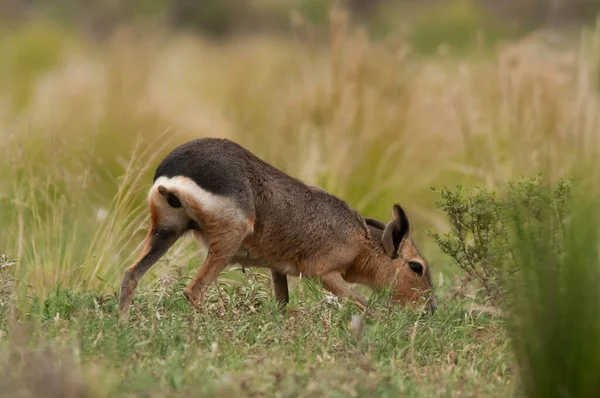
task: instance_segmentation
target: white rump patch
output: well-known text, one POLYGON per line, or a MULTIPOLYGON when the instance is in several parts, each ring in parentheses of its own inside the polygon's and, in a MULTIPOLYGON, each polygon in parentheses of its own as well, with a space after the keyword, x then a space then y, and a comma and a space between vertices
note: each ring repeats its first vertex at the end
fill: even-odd
POLYGON ((202 220, 198 219, 193 209, 195 207, 202 209, 202 211, 220 218, 228 220, 234 220, 242 222, 247 222, 248 218, 235 202, 230 198, 223 196, 214 194, 202 188, 189 178, 182 176, 178 176, 171 178, 161 176, 156 180, 149 193, 149 200, 153 201, 158 208, 161 218, 166 218, 168 223, 173 224, 187 223, 187 219, 192 219, 202 225, 202 220), (166 200, 158 191, 158 186, 162 186, 167 190, 174 193, 178 197, 182 204, 182 208, 174 208, 169 205, 166 200))

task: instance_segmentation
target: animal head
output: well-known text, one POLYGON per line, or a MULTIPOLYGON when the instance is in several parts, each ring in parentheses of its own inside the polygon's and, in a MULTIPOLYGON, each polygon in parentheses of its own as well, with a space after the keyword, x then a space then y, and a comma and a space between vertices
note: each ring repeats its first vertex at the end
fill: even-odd
POLYGON ((437 306, 435 298, 432 291, 433 287, 430 268, 425 260, 419 253, 411 238, 412 229, 410 220, 404 209, 398 204, 394 204, 391 220, 387 224, 372 218, 365 218, 367 224, 381 231, 373 238, 380 243, 384 251, 383 260, 378 264, 382 281, 391 288, 391 297, 393 301, 402 305, 420 305, 426 300, 428 309, 432 314, 437 306))

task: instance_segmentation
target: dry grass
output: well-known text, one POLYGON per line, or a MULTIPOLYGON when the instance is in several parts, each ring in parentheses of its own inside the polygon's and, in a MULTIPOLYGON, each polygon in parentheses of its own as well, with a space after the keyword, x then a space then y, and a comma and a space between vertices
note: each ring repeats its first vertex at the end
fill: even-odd
MULTIPOLYGON (((549 168, 558 176, 585 150, 597 148, 593 137, 598 129, 597 66, 598 34, 590 34, 578 43, 535 36, 499 47, 492 55, 458 59, 443 53, 425 59, 414 54, 403 39, 372 43, 361 30, 350 27, 344 13, 332 13, 330 42, 325 45, 306 39, 309 28, 298 22, 297 41, 253 36, 217 44, 192 36, 126 26, 102 43, 90 42, 50 25, 28 25, 4 35, 2 45, 9 50, 1 78, 7 82, 16 65, 31 60, 27 73, 17 73, 10 85, 0 91, 3 116, 0 123, 0 172, 11 177, 0 182, 3 230, 0 234, 2 248, 20 259, 20 276, 37 289, 46 289, 60 281, 69 285, 103 286, 98 277, 112 285, 135 254, 131 253, 144 231, 144 199, 150 174, 160 155, 188 139, 205 136, 225 137, 238 141, 262 157, 298 177, 336 193, 366 214, 387 219, 393 201, 407 205, 419 230, 428 227, 443 229, 446 223, 433 206, 432 185, 472 182, 489 186, 522 173, 549 168)), ((441 260, 427 240, 420 238, 433 259, 441 260)))
POLYGON ((0 251, 18 260, 12 272, 20 282, 18 307, 10 293, 0 295, 0 333, 15 331, 6 324, 13 318, 38 326, 31 336, 32 347, 54 344, 48 355, 18 344, 0 358, 4 366, 3 392, 33 396, 47 386, 78 395, 197 395, 199 390, 260 396, 282 391, 291 396, 314 396, 335 391, 342 395, 468 396, 498 394, 506 396, 513 390, 510 352, 500 319, 474 306, 468 312, 450 295, 457 276, 424 233, 425 228, 446 229, 445 219, 434 207, 433 185, 467 183, 492 187, 521 174, 545 170, 555 177, 567 171, 575 160, 596 154, 598 127, 598 32, 586 33, 578 40, 539 34, 461 59, 443 51, 427 57, 417 55, 402 37, 377 43, 349 24, 344 13, 332 13, 329 43, 317 42, 305 22, 297 19, 295 41, 260 35, 216 43, 197 37, 126 25, 101 43, 38 20, 0 35, 0 176, 0 251), (413 314, 398 311, 377 313, 365 326, 365 361, 358 363, 347 326, 354 308, 317 305, 307 281, 291 292, 300 317, 281 320, 269 306, 269 286, 242 285, 228 286, 234 274, 218 278, 225 295, 210 295, 216 313, 196 317, 180 295, 181 286, 201 261, 192 242, 179 243, 142 281, 130 327, 116 324, 115 286, 136 256, 146 229, 145 197, 157 159, 180 142, 203 136, 230 137, 294 176, 334 192, 367 215, 387 219, 394 201, 406 205, 416 226, 417 240, 433 266, 441 305, 435 319, 420 323, 413 314))

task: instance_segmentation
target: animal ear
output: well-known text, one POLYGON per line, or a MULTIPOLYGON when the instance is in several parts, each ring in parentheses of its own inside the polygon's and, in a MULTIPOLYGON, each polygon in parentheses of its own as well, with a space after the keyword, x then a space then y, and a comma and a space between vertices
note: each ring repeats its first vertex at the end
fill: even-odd
POLYGON ((411 228, 410 220, 402 207, 398 204, 394 204, 393 209, 393 213, 391 221, 386 226, 382 238, 382 244, 387 254, 393 259, 398 258, 398 249, 401 243, 406 237, 410 236, 411 228))
POLYGON ((381 230, 383 230, 386 228, 386 224, 381 221, 380 220, 369 217, 364 217, 366 224, 372 226, 381 230))

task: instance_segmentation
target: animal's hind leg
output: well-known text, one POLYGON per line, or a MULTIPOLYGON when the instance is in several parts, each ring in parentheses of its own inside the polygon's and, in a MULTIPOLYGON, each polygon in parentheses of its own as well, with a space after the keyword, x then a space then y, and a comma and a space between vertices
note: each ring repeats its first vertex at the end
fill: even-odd
POLYGON ((289 303, 289 296, 287 276, 286 275, 275 270, 271 270, 274 288, 275 297, 279 307, 283 307, 289 303))
POLYGON ((225 268, 237 252, 250 227, 249 223, 245 222, 231 222, 225 225, 215 226, 206 229, 209 235, 208 254, 203 265, 193 280, 184 290, 184 295, 197 310, 201 312, 201 303, 205 292, 207 288, 225 268))
POLYGON ((131 304, 133 294, 138 282, 142 277, 168 250, 177 240, 182 234, 178 231, 161 227, 157 227, 152 225, 148 233, 142 255, 136 263, 125 270, 125 274, 121 286, 119 308, 120 317, 125 321, 128 319, 128 311, 131 304))

